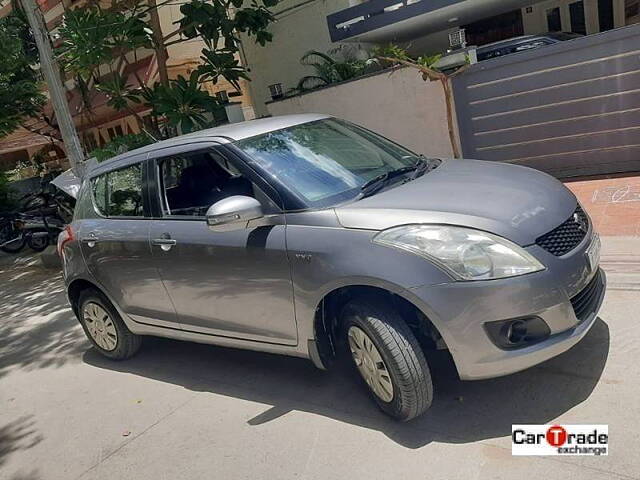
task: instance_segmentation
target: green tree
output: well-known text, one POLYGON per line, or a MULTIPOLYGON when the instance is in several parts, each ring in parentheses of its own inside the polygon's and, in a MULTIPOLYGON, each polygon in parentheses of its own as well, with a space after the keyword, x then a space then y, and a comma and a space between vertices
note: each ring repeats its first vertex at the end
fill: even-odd
POLYGON ((99 163, 101 162, 128 151, 142 147, 151 143, 151 139, 146 134, 130 134, 114 138, 111 142, 106 143, 103 147, 94 150, 88 155, 91 157, 95 157, 99 163))
POLYGON ((37 57, 29 29, 20 11, 15 9, 12 13, 6 17, 0 19, 0 69, 0 138, 14 131, 25 119, 39 115, 46 100, 41 90, 41 79, 39 73, 34 67, 37 62, 37 57))
POLYGON ((11 188, 9 180, 7 176, 6 172, 0 172, 0 212, 4 212, 12 210, 16 205, 16 201, 15 197, 14 192, 11 188))
MULTIPOLYGON (((268 26, 274 19, 268 8, 275 6, 278 0, 207 0, 190 0, 180 6, 181 17, 175 23, 175 30, 165 35, 160 31, 157 10, 172 0, 166 0, 156 4, 155 0, 131 0, 117 3, 110 9, 101 8, 99 3, 66 12, 60 32, 62 43, 59 53, 64 69, 72 73, 85 83, 95 82, 96 88, 109 96, 109 106, 136 116, 136 103, 151 109, 153 130, 149 136, 169 136, 178 131, 184 132, 203 127, 219 107, 217 100, 200 86, 208 81, 215 83, 223 77, 238 89, 240 79, 249 79, 245 67, 239 63, 239 33, 245 33, 262 46, 272 39, 268 26), (205 45, 201 53, 202 65, 187 79, 182 77, 172 80, 167 77, 166 52, 167 47, 192 39, 200 36, 205 45), (150 88, 138 77, 132 86, 119 74, 122 66, 129 64, 128 53, 142 47, 153 48, 156 52, 160 82, 150 88)), ((141 128, 144 123, 137 117, 141 128)))
POLYGON ((175 126, 180 133, 188 133, 207 126, 212 122, 208 117, 219 107, 216 99, 203 90, 198 82, 198 71, 193 71, 189 79, 180 76, 175 80, 170 80, 169 86, 157 85, 153 93, 152 99, 154 111, 166 118, 170 125, 175 126))
POLYGON ((370 60, 364 60, 357 58, 353 51, 339 48, 326 53, 314 50, 309 51, 302 56, 300 60, 300 64, 311 67, 314 71, 314 74, 305 76, 299 80, 298 84, 296 89, 300 91, 310 90, 322 86, 340 82, 355 78, 375 69, 375 64, 370 60))

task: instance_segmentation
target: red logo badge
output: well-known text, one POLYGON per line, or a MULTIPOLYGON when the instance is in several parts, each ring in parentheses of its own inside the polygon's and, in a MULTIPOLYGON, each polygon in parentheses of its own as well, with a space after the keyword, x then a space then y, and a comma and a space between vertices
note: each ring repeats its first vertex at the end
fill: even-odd
POLYGON ((546 433, 546 439, 549 444, 554 447, 559 447, 565 444, 567 440, 567 433, 565 429, 560 426, 556 425, 549 428, 546 433))

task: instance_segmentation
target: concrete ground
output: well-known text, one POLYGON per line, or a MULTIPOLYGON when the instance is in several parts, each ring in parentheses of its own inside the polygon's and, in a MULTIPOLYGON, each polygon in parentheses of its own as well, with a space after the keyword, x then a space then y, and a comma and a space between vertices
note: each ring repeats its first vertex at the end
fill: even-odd
POLYGON ((399 424, 383 416, 370 402, 362 386, 352 380, 351 374, 319 371, 304 360, 149 338, 138 356, 126 362, 110 362, 93 352, 66 303, 59 271, 42 269, 34 257, 0 256, 0 478, 14 480, 251 478, 352 479, 402 478, 491 479, 501 478, 624 479, 640 478, 640 346, 640 240, 631 238, 604 238, 603 265, 609 275, 609 288, 599 320, 585 339, 565 354, 527 371, 507 377, 485 381, 461 382, 455 379, 446 358, 436 360, 436 392, 433 408, 413 423, 399 424), (611 454, 606 457, 511 457, 511 423, 545 423, 609 424, 611 454))
POLYGON ((600 235, 619 236, 640 236, 640 175, 636 174, 617 174, 568 180, 564 183, 575 194, 589 214, 600 235))

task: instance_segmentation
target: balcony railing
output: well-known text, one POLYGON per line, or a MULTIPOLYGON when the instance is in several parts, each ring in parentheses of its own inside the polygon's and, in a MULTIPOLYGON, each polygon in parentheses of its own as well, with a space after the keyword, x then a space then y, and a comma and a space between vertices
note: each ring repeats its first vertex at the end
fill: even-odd
POLYGON ((331 40, 335 42, 348 39, 367 32, 419 15, 461 2, 462 0, 371 0, 328 15, 327 19, 331 40))

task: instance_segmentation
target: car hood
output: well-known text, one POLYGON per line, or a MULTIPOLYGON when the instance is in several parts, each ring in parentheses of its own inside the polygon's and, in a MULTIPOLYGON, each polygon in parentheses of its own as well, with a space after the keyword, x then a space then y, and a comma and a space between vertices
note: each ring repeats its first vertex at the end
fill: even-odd
POLYGON ((339 221, 346 228, 381 230, 395 226, 414 223, 433 223, 465 226, 494 233, 523 246, 533 244, 537 237, 553 229, 569 218, 576 208, 577 202, 572 192, 556 179, 542 172, 521 166, 476 160, 445 160, 438 168, 413 181, 381 192, 372 196, 335 209, 339 221))

